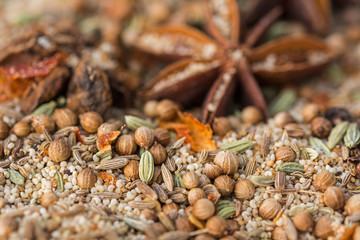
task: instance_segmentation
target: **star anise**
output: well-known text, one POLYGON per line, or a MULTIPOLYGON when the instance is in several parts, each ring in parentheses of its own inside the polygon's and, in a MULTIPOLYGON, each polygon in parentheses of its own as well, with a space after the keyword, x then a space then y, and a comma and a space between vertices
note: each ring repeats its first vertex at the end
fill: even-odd
POLYGON ((251 2, 252 6, 250 7, 251 11, 249 15, 245 18, 247 22, 255 22, 261 18, 265 14, 275 7, 280 6, 284 9, 284 14, 286 17, 300 21, 304 23, 314 32, 320 34, 326 34, 329 30, 331 23, 331 17, 332 13, 331 8, 331 1, 329 0, 266 0, 255 0, 251 2))
POLYGON ((264 16, 245 38, 244 42, 238 44, 240 29, 238 8, 235 0, 219 1, 206 1, 205 8, 208 25, 208 31, 216 41, 209 38, 198 30, 185 26, 165 26, 146 32, 139 37, 137 45, 142 50, 160 57, 175 59, 182 59, 166 67, 138 93, 146 99, 154 99, 169 98, 187 105, 203 93, 207 93, 203 108, 203 122, 211 122, 217 116, 225 114, 227 107, 232 99, 237 83, 240 87, 243 93, 236 93, 238 97, 243 97, 247 104, 255 105, 261 109, 266 117, 268 117, 267 107, 254 75, 256 75, 267 83, 277 83, 300 79, 317 72, 331 59, 331 53, 320 39, 308 36, 282 38, 255 48, 253 46, 264 32, 282 13, 281 8, 277 7, 264 16))

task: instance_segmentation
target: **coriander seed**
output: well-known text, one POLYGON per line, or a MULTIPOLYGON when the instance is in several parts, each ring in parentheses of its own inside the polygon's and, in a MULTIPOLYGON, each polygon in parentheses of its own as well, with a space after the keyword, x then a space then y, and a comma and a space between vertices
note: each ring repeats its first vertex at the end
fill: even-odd
POLYGON ((263 115, 259 108, 258 108, 254 106, 248 106, 243 109, 241 114, 241 118, 244 123, 248 125, 253 125, 258 123, 264 119, 263 115))
POLYGON ((123 172, 124 172, 125 179, 129 179, 129 180, 133 181, 137 179, 139 179, 139 161, 134 160, 130 160, 128 164, 123 168, 123 172))
POLYGON ((234 192, 236 198, 240 200, 247 200, 252 199, 255 193, 255 187, 251 181, 247 179, 240 179, 236 182, 234 192))
POLYGON ((37 115, 33 117, 32 122, 32 126, 38 134, 39 133, 43 133, 43 132, 42 128, 45 127, 49 132, 53 132, 55 129, 55 122, 50 116, 45 114, 40 114, 42 115, 37 115))
POLYGON ((206 196, 204 190, 200 188, 194 188, 190 190, 188 194, 188 201, 190 205, 194 205, 199 199, 206 198, 206 196))
POLYGON ((214 184, 219 191, 222 196, 228 196, 233 192, 234 188, 234 183, 231 177, 230 177, 226 175, 223 175, 218 177, 214 180, 214 184))
POLYGON ((279 160, 285 162, 291 162, 295 161, 296 155, 294 151, 289 147, 283 146, 285 147, 279 147, 275 152, 275 156, 276 160, 279 160))
POLYGON ((328 187, 324 193, 324 201, 327 206, 335 210, 341 209, 345 204, 345 194, 341 188, 340 187, 332 186, 330 187, 328 187))
POLYGON ((320 138, 327 138, 332 128, 332 124, 331 123, 328 119, 321 117, 315 117, 311 122, 311 130, 313 135, 320 138))
POLYGON ((164 146, 168 145, 169 144, 171 139, 170 132, 167 130, 163 128, 156 128, 154 131, 155 139, 157 142, 164 146))
POLYGON ((134 136, 130 135, 121 135, 117 140, 115 145, 116 149, 116 152, 120 155, 128 155, 136 153, 137 147, 134 136))
POLYGON ((199 185, 199 175, 197 173, 193 172, 187 172, 183 175, 182 179, 183 183, 184 184, 186 188, 190 189, 195 188, 199 185))
POLYGON ((219 118, 214 118, 212 125, 212 128, 215 134, 221 137, 222 137, 228 132, 232 129, 231 126, 230 122, 227 118, 223 117, 217 117, 219 118))
POLYGON ((90 189, 95 186, 96 180, 97 182, 97 177, 93 171, 91 169, 87 168, 86 168, 79 173, 77 177, 77 185, 81 188, 86 189, 90 189))
POLYGON ((58 197, 55 193, 51 192, 47 193, 45 193, 41 196, 40 201, 40 205, 47 208, 48 207, 49 207, 55 204, 58 199, 58 197))
POLYGON ((60 129, 71 126, 76 126, 77 122, 77 117, 75 113, 71 110, 68 108, 64 108, 60 109, 55 109, 53 116, 54 119, 56 123, 57 128, 60 129))
POLYGON ((309 103, 303 107, 302 112, 303 118, 305 122, 309 122, 313 119, 321 114, 321 109, 319 105, 313 103, 309 103))
POLYGON ((48 152, 50 159, 55 162, 59 162, 66 161, 69 157, 71 153, 70 145, 69 144, 65 139, 61 138, 57 139, 56 139, 51 142, 49 147, 48 152))
POLYGON ((329 187, 335 184, 336 182, 336 180, 334 174, 333 174, 328 171, 323 171, 319 173, 318 173, 314 180, 313 184, 315 187, 316 191, 324 191, 329 187))
POLYGON ((205 198, 197 200, 193 206, 191 213, 197 218, 201 220, 205 220, 210 218, 211 217, 215 214, 215 207, 213 203, 209 199, 205 198))
POLYGON ((227 232, 227 227, 226 220, 223 218, 219 216, 212 216, 206 223, 206 228, 210 234, 218 238, 223 237, 227 232))
POLYGON ((277 127, 283 128, 286 124, 295 122, 294 118, 287 112, 278 112, 274 117, 273 122, 274 120, 274 125, 277 127))
POLYGON ((160 119, 160 120, 167 121, 173 120, 176 117, 177 113, 177 105, 172 101, 168 99, 162 99, 156 106, 156 110, 157 114, 160 119))
POLYGON ((294 217, 293 222, 295 226, 299 231, 308 232, 312 232, 314 224, 314 222, 313 218, 311 214, 307 212, 297 212, 294 217))
POLYGON ((167 152, 165 148, 160 144, 155 141, 153 145, 149 148, 149 152, 153 155, 154 161, 155 164, 159 165, 165 161, 167 157, 167 152))
POLYGON ((28 136, 31 130, 30 125, 27 123, 23 121, 19 121, 21 122, 18 122, 13 126, 12 130, 16 136, 20 137, 24 137, 28 136))
POLYGON ((146 102, 144 106, 143 110, 146 116, 150 118, 156 118, 158 115, 157 111, 156 108, 157 110, 158 101, 154 100, 150 100, 146 102))
POLYGON ((259 214, 263 219, 270 220, 274 219, 280 211, 282 207, 280 203, 277 200, 270 198, 265 200, 260 204, 259 210, 259 214))
POLYGON ((84 113, 79 116, 81 126, 82 126, 84 130, 90 133, 95 133, 99 127, 103 122, 103 120, 101 116, 96 112, 87 112, 85 113, 84 113))
POLYGON ((143 148, 147 149, 153 144, 154 140, 154 131, 147 127, 142 126, 144 127, 139 127, 135 132, 135 136, 134 134, 136 144, 143 148))
POLYGON ((214 163, 219 166, 222 170, 224 174, 233 174, 236 172, 237 172, 239 165, 239 160, 235 152, 228 150, 224 150, 217 153, 214 159, 214 163))

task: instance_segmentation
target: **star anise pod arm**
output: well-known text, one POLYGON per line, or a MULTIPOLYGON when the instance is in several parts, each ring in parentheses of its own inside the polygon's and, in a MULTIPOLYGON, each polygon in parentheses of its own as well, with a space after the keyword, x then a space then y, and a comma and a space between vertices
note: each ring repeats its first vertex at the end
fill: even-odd
POLYGON ((268 12, 276 6, 282 6, 284 10, 285 15, 290 18, 298 20, 304 23, 314 32, 320 34, 325 34, 329 31, 331 23, 331 0, 270 0, 272 1, 264 0, 253 0, 250 9, 253 9, 246 15, 246 22, 251 24, 258 21, 262 16, 268 12))
POLYGON ((224 2, 220 1, 211 1, 205 0, 204 5, 205 13, 207 21, 207 30, 220 44, 226 48, 235 46, 238 44, 240 29, 240 18, 237 4, 235 0, 226 0, 227 8, 224 8, 221 4, 224 2))
POLYGON ((283 13, 283 9, 279 6, 278 6, 276 7, 275 7, 260 20, 251 31, 247 36, 245 40, 245 45, 249 47, 254 46, 255 44, 264 33, 277 18, 283 13))

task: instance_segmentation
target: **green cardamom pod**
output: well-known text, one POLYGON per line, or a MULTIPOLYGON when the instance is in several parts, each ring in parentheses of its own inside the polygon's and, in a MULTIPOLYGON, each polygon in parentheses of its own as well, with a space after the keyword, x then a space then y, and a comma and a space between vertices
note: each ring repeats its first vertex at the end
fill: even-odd
POLYGON ((305 172, 304 168, 305 167, 300 164, 296 162, 287 162, 283 163, 275 169, 278 171, 282 171, 288 173, 292 173, 297 171, 301 172, 305 172))
POLYGON ((295 91, 291 89, 285 89, 281 91, 274 100, 270 103, 269 108, 270 115, 273 116, 277 113, 280 112, 284 112, 290 109, 291 106, 293 105, 297 98, 297 95, 295 91))
POLYGON ((174 184, 175 187, 177 187, 181 188, 186 189, 186 188, 182 180, 182 175, 181 177, 180 173, 176 173, 174 184))
POLYGON ((133 116, 129 115, 126 115, 125 117, 125 121, 128 128, 134 131, 140 127, 145 126, 151 129, 155 129, 155 126, 153 124, 146 121, 145 120, 138 117, 133 116))
POLYGON ((43 114, 52 115, 54 111, 54 110, 57 105, 56 101, 51 101, 47 103, 45 103, 36 108, 32 113, 34 115, 38 115, 43 114))
POLYGON ((347 147, 351 149, 352 148, 359 144, 360 138, 360 131, 357 123, 353 123, 349 124, 348 128, 344 137, 344 142, 347 147))
POLYGON ((330 149, 325 145, 321 139, 314 137, 310 137, 309 140, 309 142, 311 146, 320 148, 322 150, 326 156, 330 157, 331 153, 330 149))
POLYGON ((8 169, 9 175, 9 177, 10 181, 17 185, 23 185, 25 181, 25 179, 23 175, 22 175, 17 171, 12 169, 8 169))
POLYGON ((308 153, 309 159, 310 160, 315 160, 318 156, 318 152, 315 150, 311 148, 305 148, 304 150, 308 153))
POLYGON ((217 212, 217 215, 225 219, 227 219, 234 216, 236 213, 236 208, 233 206, 228 206, 221 209, 221 210, 217 212))
POLYGON ((242 153, 249 149, 251 149, 256 142, 255 141, 251 141, 244 139, 243 140, 239 140, 222 146, 221 149, 226 150, 230 150, 235 151, 239 153, 242 153))
POLYGON ((344 122, 338 123, 331 131, 328 138, 328 143, 327 145, 330 150, 334 148, 343 138, 347 130, 349 123, 345 121, 344 122))
POLYGON ((250 180, 254 185, 261 186, 270 186, 274 184, 275 183, 275 179, 274 176, 256 176, 252 175, 251 177, 250 175, 250 180))
POLYGON ((65 191, 65 189, 62 176, 59 171, 56 171, 57 186, 57 190, 61 191, 61 192, 65 191))
POLYGON ((230 200, 220 200, 216 205, 217 212, 218 212, 224 208, 229 207, 231 202, 230 200))
POLYGON ((154 160, 152 154, 148 151, 146 150, 141 156, 140 162, 139 165, 139 176, 142 181, 146 183, 149 183, 151 180, 153 176, 154 172, 154 160))

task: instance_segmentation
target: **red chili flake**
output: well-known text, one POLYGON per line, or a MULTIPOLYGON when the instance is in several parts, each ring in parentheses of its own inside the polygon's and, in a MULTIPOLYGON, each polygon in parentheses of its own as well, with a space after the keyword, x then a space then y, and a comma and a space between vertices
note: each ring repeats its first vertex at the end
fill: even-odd
POLYGON ((106 172, 99 172, 98 175, 99 178, 105 182, 106 186, 114 185, 115 186, 118 179, 119 178, 117 178, 106 172))
POLYGON ((113 131, 111 132, 105 133, 100 136, 98 140, 99 148, 100 152, 101 152, 112 149, 111 148, 111 143, 114 142, 119 135, 120 133, 120 131, 113 131))
POLYGON ((84 143, 84 141, 80 134, 79 128, 77 127, 75 127, 75 131, 77 142, 84 143))

